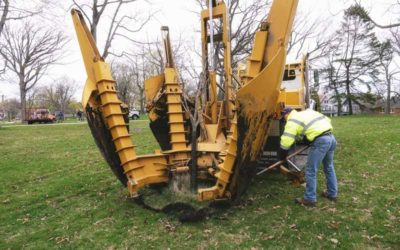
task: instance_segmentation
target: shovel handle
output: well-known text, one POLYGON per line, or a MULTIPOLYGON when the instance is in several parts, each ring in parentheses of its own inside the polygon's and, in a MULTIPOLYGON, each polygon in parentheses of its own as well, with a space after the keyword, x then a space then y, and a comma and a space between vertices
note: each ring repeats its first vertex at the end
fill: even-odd
MULTIPOLYGON (((262 170, 255 175, 260 175, 282 164, 283 164, 284 161, 279 161, 275 163, 262 170)), ((287 157, 288 159, 301 153, 310 147, 308 146, 306 146, 296 151, 287 157)))

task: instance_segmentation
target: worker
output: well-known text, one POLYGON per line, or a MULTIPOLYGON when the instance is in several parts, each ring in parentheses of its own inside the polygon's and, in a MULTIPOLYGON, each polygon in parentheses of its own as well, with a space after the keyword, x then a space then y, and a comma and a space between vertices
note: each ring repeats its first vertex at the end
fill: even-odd
POLYGON ((80 110, 78 110, 76 116, 77 114, 78 121, 83 121, 83 112, 80 110))
POLYGON ((286 123, 283 134, 280 141, 281 153, 281 159, 287 164, 287 159, 288 151, 294 143, 296 139, 305 139, 310 142, 310 146, 305 174, 306 182, 306 189, 304 195, 304 197, 295 199, 295 203, 307 206, 316 206, 316 189, 317 183, 316 178, 318 169, 321 162, 323 163, 327 189, 320 195, 332 201, 337 201, 337 194, 338 190, 337 185, 337 181, 333 161, 334 153, 336 146, 336 140, 332 132, 333 127, 329 118, 320 113, 310 109, 299 112, 290 108, 285 108, 282 113, 282 116, 286 123))

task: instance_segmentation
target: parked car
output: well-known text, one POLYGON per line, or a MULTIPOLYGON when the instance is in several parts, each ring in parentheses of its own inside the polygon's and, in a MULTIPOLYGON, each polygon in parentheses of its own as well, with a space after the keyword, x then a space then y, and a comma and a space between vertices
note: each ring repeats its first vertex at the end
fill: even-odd
POLYGON ((135 110, 131 110, 130 109, 129 114, 130 119, 137 120, 135 119, 139 119, 140 115, 139 111, 135 110))
POLYGON ((51 112, 47 109, 27 109, 25 118, 28 124, 39 123, 52 123, 56 121, 56 117, 50 113, 51 112))

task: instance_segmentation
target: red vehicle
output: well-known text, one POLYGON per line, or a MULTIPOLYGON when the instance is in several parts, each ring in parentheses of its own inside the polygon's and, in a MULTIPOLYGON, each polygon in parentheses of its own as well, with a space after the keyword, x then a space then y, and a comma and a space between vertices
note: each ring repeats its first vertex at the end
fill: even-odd
POLYGON ((26 112, 25 118, 28 124, 39 123, 52 123, 56 121, 56 117, 50 113, 51 112, 47 109, 27 109, 26 112))

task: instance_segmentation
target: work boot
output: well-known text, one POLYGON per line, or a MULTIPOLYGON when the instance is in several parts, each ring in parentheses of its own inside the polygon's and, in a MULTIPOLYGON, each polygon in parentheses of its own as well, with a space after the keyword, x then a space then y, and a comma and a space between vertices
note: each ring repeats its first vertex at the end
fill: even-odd
POLYGON ((310 207, 314 207, 316 206, 316 202, 306 200, 303 198, 297 198, 294 200, 296 204, 298 204, 310 207))
POLYGON ((332 197, 328 195, 327 191, 323 191, 321 194, 321 196, 330 200, 331 201, 336 202, 337 201, 337 197, 332 197))

